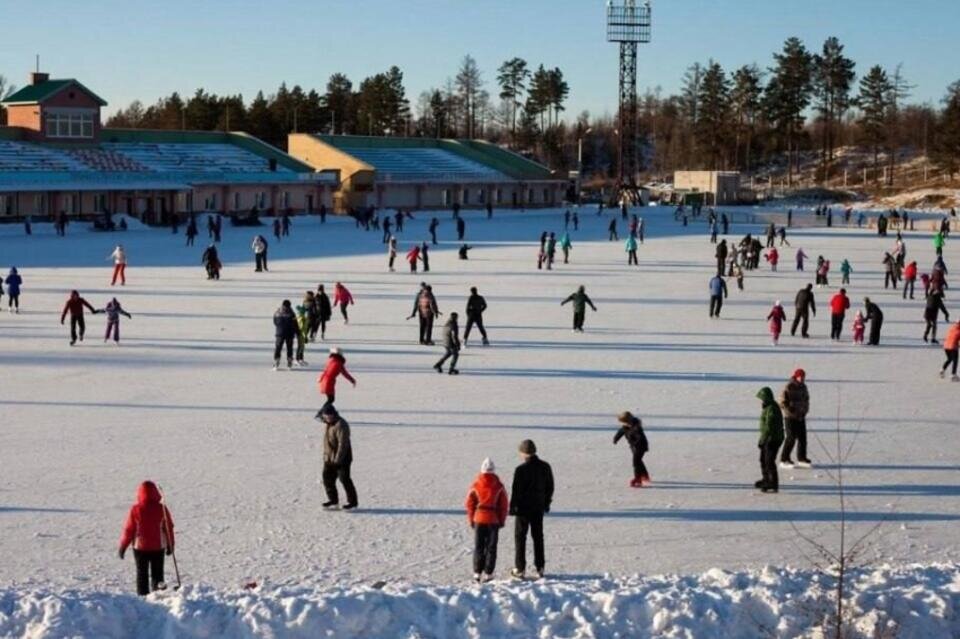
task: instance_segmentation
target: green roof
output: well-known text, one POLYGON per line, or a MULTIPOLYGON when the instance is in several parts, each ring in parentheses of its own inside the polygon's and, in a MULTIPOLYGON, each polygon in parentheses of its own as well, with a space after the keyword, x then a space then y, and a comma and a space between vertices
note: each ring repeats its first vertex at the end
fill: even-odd
POLYGON ((24 87, 2 100, 2 104, 33 104, 38 103, 58 93, 69 86, 75 85, 97 101, 102 107, 108 103, 95 94, 75 79, 55 79, 24 87))
POLYGON ((394 148, 432 148, 441 149, 499 171, 512 178, 520 180, 545 180, 556 179, 548 168, 521 155, 484 141, 451 139, 341 135, 317 135, 313 137, 349 154, 350 149, 365 148, 385 149, 394 148))

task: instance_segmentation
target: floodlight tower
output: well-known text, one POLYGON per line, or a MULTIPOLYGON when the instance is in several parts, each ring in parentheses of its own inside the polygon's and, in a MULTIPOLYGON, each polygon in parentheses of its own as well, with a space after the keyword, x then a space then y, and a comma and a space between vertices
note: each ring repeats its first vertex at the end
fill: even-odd
POLYGON ((620 46, 619 75, 619 101, 618 182, 617 187, 621 196, 636 201, 640 198, 635 180, 640 167, 639 160, 637 121, 638 117, 637 82, 637 44, 650 42, 651 32, 651 8, 649 0, 639 3, 635 0, 607 0, 607 42, 617 42, 620 46))

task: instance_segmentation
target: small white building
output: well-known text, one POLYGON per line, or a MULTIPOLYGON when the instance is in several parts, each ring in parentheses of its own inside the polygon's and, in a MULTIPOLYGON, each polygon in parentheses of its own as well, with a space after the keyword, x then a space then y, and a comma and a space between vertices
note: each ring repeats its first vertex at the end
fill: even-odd
POLYGON ((738 200, 740 173, 735 171, 675 171, 674 176, 674 183, 673 187, 675 191, 684 191, 705 194, 705 204, 709 205, 728 204, 735 204, 738 200))

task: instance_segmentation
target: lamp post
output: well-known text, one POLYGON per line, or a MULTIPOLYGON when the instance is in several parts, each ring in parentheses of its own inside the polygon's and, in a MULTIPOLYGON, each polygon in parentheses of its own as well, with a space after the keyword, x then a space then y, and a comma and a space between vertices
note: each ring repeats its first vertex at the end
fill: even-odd
POLYGON ((583 138, 592 132, 592 127, 587 127, 578 138, 578 143, 577 166, 578 167, 577 174, 576 190, 577 196, 577 204, 579 205, 581 201, 581 189, 582 167, 582 146, 583 138))

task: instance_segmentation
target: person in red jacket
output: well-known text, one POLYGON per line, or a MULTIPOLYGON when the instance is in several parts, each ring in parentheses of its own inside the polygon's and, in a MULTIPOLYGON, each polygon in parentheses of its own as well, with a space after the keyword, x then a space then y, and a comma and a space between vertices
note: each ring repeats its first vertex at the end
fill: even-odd
POLYGON ((768 252, 765 257, 769 263, 773 272, 777 271, 777 266, 779 259, 779 254, 776 248, 771 248, 768 252))
POLYGON ((120 559, 123 560, 127 549, 132 543, 136 567, 137 594, 143 596, 147 595, 150 591, 164 589, 164 554, 173 555, 175 543, 173 519, 168 509, 162 502, 161 495, 156 485, 151 481, 143 481, 137 490, 137 502, 130 508, 120 539, 118 553, 120 559))
POLYGON ((474 578, 478 583, 492 579, 496 564, 499 530, 505 525, 508 512, 508 499, 506 490, 495 472, 495 466, 491 459, 487 458, 482 461, 480 474, 476 478, 471 486, 465 502, 468 522, 475 531, 475 544, 473 558, 474 578))
POLYGON ((850 308, 850 302, 846 294, 845 288, 841 288, 830 300, 831 316, 831 339, 836 340, 840 340, 841 332, 846 310, 850 308))
POLYGON ((334 347, 330 349, 330 353, 324 369, 318 379, 319 392, 326 397, 326 401, 321 410, 329 406, 333 406, 335 399, 336 380, 341 374, 354 386, 356 386, 356 381, 348 371, 345 366, 345 358, 338 347, 334 347))
POLYGON ((786 315, 781 303, 780 300, 777 300, 767 317, 769 324, 769 329, 772 336, 773 345, 777 345, 782 331, 783 323, 787 320, 786 315))
POLYGON ((958 321, 948 328, 943 344, 946 360, 943 365, 939 374, 942 379, 945 375, 947 369, 952 363, 952 382, 960 381, 960 377, 957 376, 958 359, 960 359, 960 321, 958 321))
POLYGON ((78 290, 73 290, 64 307, 61 316, 61 325, 63 325, 67 314, 70 313, 71 346, 75 345, 79 335, 79 340, 83 341, 85 332, 84 307, 88 308, 94 315, 98 312, 92 305, 79 295, 78 290))
POLYGON ((417 272, 417 265, 420 255, 420 246, 415 244, 410 251, 406 254, 406 258, 410 266, 410 272, 417 272))
POLYGON ((334 305, 339 307, 345 323, 349 322, 347 311, 347 305, 354 305, 354 300, 349 290, 339 282, 336 282, 334 292, 334 305))
POLYGON ((903 274, 904 285, 903 288, 903 299, 907 298, 909 287, 909 295, 910 299, 914 299, 914 290, 915 284, 918 274, 918 269, 916 261, 912 261, 904 267, 903 274))

